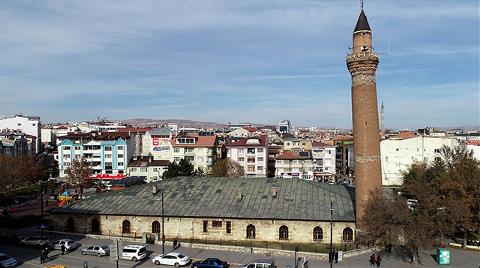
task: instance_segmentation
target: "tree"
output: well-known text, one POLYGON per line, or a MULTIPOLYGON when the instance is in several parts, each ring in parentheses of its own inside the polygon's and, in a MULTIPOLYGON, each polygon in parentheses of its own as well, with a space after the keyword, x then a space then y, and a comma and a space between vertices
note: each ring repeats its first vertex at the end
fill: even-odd
POLYGON ((244 174, 244 168, 237 162, 233 161, 230 159, 223 159, 215 162, 215 163, 212 167, 210 174, 213 176, 218 177, 242 177, 244 174))
POLYGON ((194 172, 194 168, 192 164, 187 160, 185 159, 181 159, 178 164, 175 162, 170 163, 168 166, 167 170, 163 173, 162 178, 165 179, 172 178, 180 176, 191 176, 195 175, 194 172))
POLYGON ((82 159, 75 159, 71 164, 71 166, 66 169, 65 172, 67 176, 67 180, 69 184, 76 187, 80 186, 80 199, 82 199, 83 195, 83 189, 85 181, 85 180, 89 178, 92 173, 92 168, 91 170, 90 163, 84 158, 80 158, 82 159))
POLYGON ((4 192, 10 192, 14 191, 19 188, 25 186, 35 183, 40 180, 46 178, 48 175, 48 170, 45 165, 41 157, 27 156, 16 157, 0 156, 0 185, 4 192))

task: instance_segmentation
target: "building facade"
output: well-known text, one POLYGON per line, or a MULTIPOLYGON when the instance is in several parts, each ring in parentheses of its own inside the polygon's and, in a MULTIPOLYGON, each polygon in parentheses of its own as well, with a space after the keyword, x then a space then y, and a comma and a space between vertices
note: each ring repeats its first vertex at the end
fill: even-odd
POLYGON ((313 160, 311 157, 310 152, 301 152, 299 153, 291 151, 284 151, 276 157, 275 164, 275 178, 298 178, 306 180, 314 180, 313 165, 313 160))
POLYGON ((168 168, 170 161, 166 160, 154 160, 152 156, 142 157, 138 157, 134 156, 132 161, 128 164, 127 171, 127 176, 132 176, 145 177, 148 183, 158 181, 162 179, 162 175, 168 168))
POLYGON ((134 145, 129 133, 120 133, 116 132, 98 133, 93 133, 84 133, 70 134, 59 138, 60 142, 56 159, 59 165, 59 177, 66 177, 65 170, 70 167, 73 161, 77 159, 85 158, 90 164, 94 175, 97 174, 126 174, 128 163, 132 157, 134 152, 134 145))
POLYGON ((29 145, 24 133, 17 131, 0 131, 0 156, 17 157, 26 156, 31 152, 31 148, 29 148, 29 145))
POLYGON ((164 201, 164 231, 166 239, 222 241, 245 241, 291 243, 330 243, 330 202, 333 202, 334 211, 333 218, 333 242, 337 244, 354 242, 355 224, 353 190, 345 186, 324 184, 293 179, 241 178, 180 178, 132 187, 106 195, 98 195, 55 210, 51 219, 54 230, 81 233, 92 233, 113 236, 135 237, 139 238, 146 234, 157 235, 161 233, 161 208, 164 201), (162 199, 157 189, 161 189, 164 194, 162 199), (289 209, 293 204, 297 209, 289 209))
POLYGON ((171 161, 172 157, 173 148, 171 143, 172 137, 172 132, 170 128, 155 128, 146 132, 144 137, 143 146, 143 156, 153 156, 154 160, 166 160, 171 161))
POLYGON ((12 117, 0 118, 0 130, 20 130, 24 133, 31 136, 34 141, 32 154, 40 152, 41 148, 41 124, 40 117, 36 116, 16 115, 12 117))
POLYGON ((336 146, 327 144, 321 142, 313 141, 312 144, 312 156, 313 162, 314 176, 315 180, 326 181, 334 181, 336 172, 336 146))
POLYGON ((202 136, 192 133, 181 133, 173 138, 171 142, 173 150, 170 162, 178 162, 182 159, 186 159, 193 165, 195 170, 200 169, 205 172, 208 172, 213 164, 216 158, 216 135, 202 136))
POLYGON ((230 142, 225 145, 227 152, 227 158, 228 158, 240 164, 244 169, 244 173, 246 177, 266 177, 268 170, 268 140, 267 136, 262 136, 254 138, 241 138, 237 140, 230 142))
POLYGON ((402 139, 386 139, 381 141, 382 171, 382 181, 383 185, 401 185, 403 182, 403 177, 402 172, 407 171, 412 164, 416 162, 426 161, 428 163, 432 163, 437 158, 441 158, 440 149, 444 146, 452 147, 459 144, 458 140, 453 137, 433 137, 420 135, 414 137, 402 139))

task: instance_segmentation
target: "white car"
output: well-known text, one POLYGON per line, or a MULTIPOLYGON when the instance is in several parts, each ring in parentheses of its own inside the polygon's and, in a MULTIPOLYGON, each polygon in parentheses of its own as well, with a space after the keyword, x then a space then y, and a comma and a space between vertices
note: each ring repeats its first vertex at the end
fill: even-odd
POLYGON ((69 252, 73 251, 79 247, 80 245, 80 244, 70 239, 62 239, 55 241, 52 245, 54 249, 61 250, 61 246, 64 245, 67 252, 69 252))
POLYGON ((105 246, 94 245, 96 246, 91 246, 82 250, 82 254, 85 255, 96 255, 100 257, 104 256, 109 255, 110 252, 109 247, 104 245, 105 246))
POLYGON ((15 259, 5 254, 1 253, 0 254, 0 267, 8 268, 10 267, 14 267, 19 263, 15 259))
POLYGON ((147 251, 145 246, 137 245, 128 245, 124 247, 123 246, 122 252, 120 258, 123 259, 130 260, 135 262, 144 258, 147 257, 147 251))
POLYGON ((33 237, 27 237, 23 238, 20 242, 20 244, 31 246, 42 247, 48 246, 50 241, 45 237, 35 236, 31 236, 33 237))
POLYGON ((163 264, 165 265, 169 265, 177 267, 188 265, 191 261, 189 257, 177 252, 173 252, 166 254, 157 256, 152 259, 152 262, 156 264, 157 265, 163 264))

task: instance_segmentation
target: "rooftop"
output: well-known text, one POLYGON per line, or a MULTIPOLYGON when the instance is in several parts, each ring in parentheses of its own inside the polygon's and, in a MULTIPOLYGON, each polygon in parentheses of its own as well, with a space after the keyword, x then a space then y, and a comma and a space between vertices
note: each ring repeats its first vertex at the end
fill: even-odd
POLYGON ((164 191, 165 217, 236 218, 327 221, 330 219, 330 202, 333 202, 333 220, 338 221, 354 221, 354 189, 340 185, 334 185, 297 179, 247 178, 205 177, 193 178, 189 177, 179 177, 132 187, 119 191, 100 194, 54 210, 54 213, 79 214, 156 216, 161 215, 161 196, 152 194, 153 185, 157 186, 158 192, 164 191), (271 193, 277 192, 276 197, 271 193))

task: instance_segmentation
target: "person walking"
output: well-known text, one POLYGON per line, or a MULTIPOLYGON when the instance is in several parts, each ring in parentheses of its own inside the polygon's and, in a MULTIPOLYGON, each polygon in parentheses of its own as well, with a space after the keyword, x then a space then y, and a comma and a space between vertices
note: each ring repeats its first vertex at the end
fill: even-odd
POLYGON ((377 267, 380 267, 382 259, 380 255, 381 254, 377 255, 375 263, 376 263, 377 267))
POLYGON ((40 262, 42 265, 45 261, 45 256, 46 254, 45 249, 42 249, 40 256, 40 262))
POLYGON ((370 257, 369 263, 370 261, 370 266, 374 266, 375 264, 376 259, 375 254, 372 254, 370 257))
POLYGON ((62 244, 61 247, 61 254, 64 255, 66 250, 66 248, 64 244, 62 244))

